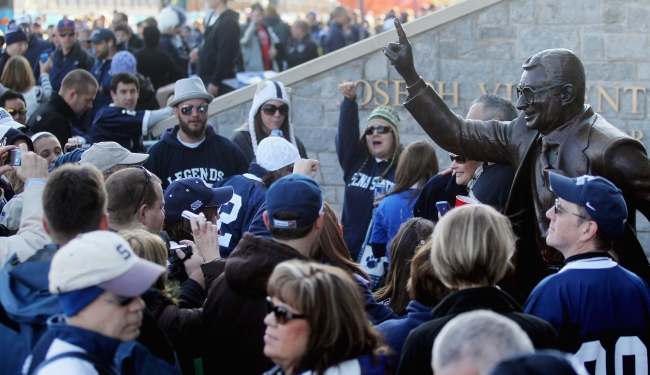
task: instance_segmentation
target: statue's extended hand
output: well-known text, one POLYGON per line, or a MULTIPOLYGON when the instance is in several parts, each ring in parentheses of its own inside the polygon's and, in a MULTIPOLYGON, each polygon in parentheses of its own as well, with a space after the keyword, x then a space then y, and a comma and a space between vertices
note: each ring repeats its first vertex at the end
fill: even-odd
POLYGON ((382 51, 395 67, 398 73, 405 79, 407 86, 410 86, 416 83, 419 79, 419 77, 415 70, 413 59, 412 48, 398 18, 395 18, 394 22, 399 39, 399 43, 389 43, 386 47, 382 47, 382 51))

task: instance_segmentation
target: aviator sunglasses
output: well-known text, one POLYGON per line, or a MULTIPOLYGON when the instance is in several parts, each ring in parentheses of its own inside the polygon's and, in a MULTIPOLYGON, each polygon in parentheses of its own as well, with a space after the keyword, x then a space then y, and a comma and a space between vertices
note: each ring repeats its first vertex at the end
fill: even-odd
POLYGON ((204 104, 193 105, 189 104, 187 105, 183 105, 180 109, 181 114, 185 115, 183 116, 188 116, 192 114, 195 108, 197 109, 198 113, 202 114, 206 113, 208 109, 208 104, 206 103, 202 103, 204 104))
POLYGON ((27 109, 22 108, 17 110, 13 108, 9 108, 5 110, 12 116, 14 116, 17 114, 21 116, 25 115, 27 113, 27 109))
POLYGON ((364 135, 372 135, 375 131, 376 130, 378 134, 385 134, 391 132, 391 127, 389 126, 380 126, 374 127, 370 126, 365 129, 364 135))
POLYGON ((275 115, 276 111, 280 111, 279 112, 281 116, 285 116, 288 114, 289 108, 286 104, 278 106, 271 104, 264 104, 261 109, 266 115, 271 116, 275 115))
POLYGON ((284 307, 280 306, 276 306, 274 305, 270 296, 267 296, 266 299, 269 313, 273 311, 276 321, 280 324, 286 324, 289 320, 294 319, 305 319, 307 316, 292 313, 284 307))

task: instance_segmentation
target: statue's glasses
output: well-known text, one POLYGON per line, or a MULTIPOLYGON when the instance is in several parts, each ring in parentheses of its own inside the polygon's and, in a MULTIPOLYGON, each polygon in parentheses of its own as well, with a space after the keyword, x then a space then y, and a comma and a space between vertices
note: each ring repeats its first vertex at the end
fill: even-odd
POLYGON ((518 87, 517 92, 518 98, 523 97, 526 104, 530 105, 535 102, 535 94, 549 90, 556 87, 564 86, 566 84, 558 84, 556 85, 543 87, 538 89, 533 89, 527 86, 522 88, 518 87))

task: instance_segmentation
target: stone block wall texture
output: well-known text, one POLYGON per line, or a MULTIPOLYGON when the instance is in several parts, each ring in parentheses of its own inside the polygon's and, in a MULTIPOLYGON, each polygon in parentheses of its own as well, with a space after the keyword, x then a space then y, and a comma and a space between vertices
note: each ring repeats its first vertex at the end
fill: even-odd
MULTIPOLYGON (((583 61, 590 90, 586 98, 609 122, 632 135, 640 138, 646 147, 650 147, 650 131, 648 110, 650 78, 650 0, 505 0, 496 4, 411 38, 417 71, 440 92, 438 82, 443 82, 444 93, 453 93, 453 82, 458 82, 458 107, 452 109, 461 116, 466 114, 473 100, 482 94, 480 83, 484 84, 485 91, 516 99, 516 88, 522 72, 521 65, 533 53, 550 48, 567 48, 575 52, 583 61)), ((343 201, 343 181, 335 150, 334 138, 338 120, 338 102, 341 97, 336 85, 345 80, 367 80, 373 90, 370 102, 360 108, 361 125, 376 103, 385 103, 385 91, 391 104, 403 102, 404 94, 395 100, 395 81, 402 80, 379 50, 378 51, 316 75, 292 85, 292 115, 296 133, 306 146, 310 157, 320 159, 321 167, 317 179, 324 189, 326 199, 340 212, 343 201)), ((251 102, 220 112, 213 120, 220 134, 228 136, 246 120, 251 102)), ((403 145, 419 139, 429 139, 408 112, 400 104, 396 108, 402 120, 400 127, 403 145)), ((640 214, 637 226, 645 250, 650 252, 650 224, 640 214)), ((447 152, 437 149, 441 170, 449 166, 447 152)), ((358 101, 366 98, 368 85, 358 84, 358 101)), ((453 106, 455 97, 445 96, 446 104, 453 106)), ((406 91, 403 84, 397 90, 406 91)))

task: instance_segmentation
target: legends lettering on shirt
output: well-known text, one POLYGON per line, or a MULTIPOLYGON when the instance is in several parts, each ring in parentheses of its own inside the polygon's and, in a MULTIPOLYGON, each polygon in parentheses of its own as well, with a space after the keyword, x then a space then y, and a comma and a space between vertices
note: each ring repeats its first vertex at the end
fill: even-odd
POLYGON ((213 168, 191 168, 180 171, 173 174, 173 179, 170 175, 167 179, 170 185, 174 180, 184 178, 200 178, 206 182, 212 184, 223 179, 224 177, 224 172, 213 168))
MULTIPOLYGON (((348 185, 349 186, 359 187, 365 189, 370 189, 370 190, 374 189, 375 184, 379 179, 378 175, 373 177, 366 175, 363 173, 356 173, 353 177, 348 185)), ((386 185, 386 191, 388 192, 396 185, 392 182, 384 179, 383 181, 386 185)))

